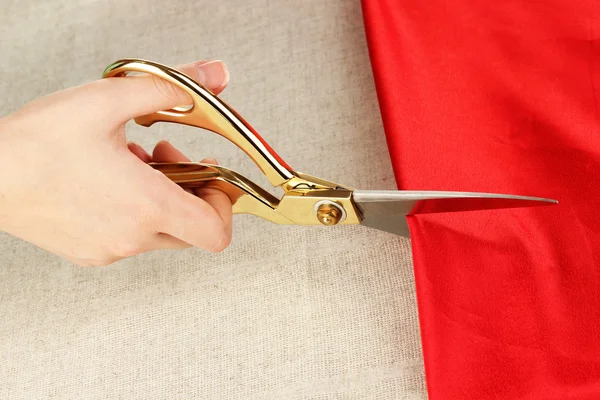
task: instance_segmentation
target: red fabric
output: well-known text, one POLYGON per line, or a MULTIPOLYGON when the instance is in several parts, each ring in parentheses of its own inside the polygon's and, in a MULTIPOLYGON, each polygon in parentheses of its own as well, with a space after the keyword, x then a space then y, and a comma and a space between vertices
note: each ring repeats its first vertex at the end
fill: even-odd
POLYGON ((596 0, 493 1, 489 0, 363 0, 363 13, 380 106, 398 185, 403 189, 482 191, 547 197, 559 200, 560 205, 540 208, 501 210, 410 217, 410 223, 426 376, 430 399, 600 399, 600 90, 600 2, 596 0))

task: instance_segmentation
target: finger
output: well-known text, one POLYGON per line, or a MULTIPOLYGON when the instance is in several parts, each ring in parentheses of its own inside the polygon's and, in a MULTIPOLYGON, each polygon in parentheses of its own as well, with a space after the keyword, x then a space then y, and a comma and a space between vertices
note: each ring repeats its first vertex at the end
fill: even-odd
MULTIPOLYGON (((161 141, 155 146, 152 157, 155 162, 190 162, 189 158, 187 157, 167 141, 161 141)), ((217 196, 221 195, 227 197, 224 193, 217 190, 214 191, 218 193, 208 192, 202 192, 198 190, 188 189, 186 187, 185 191, 191 194, 202 197, 205 193, 210 195, 208 199, 204 199, 214 206, 221 216, 227 222, 228 216, 223 211, 227 212, 227 203, 231 208, 230 201, 225 202, 223 196, 219 201, 217 196)), ((201 163, 218 165, 217 159, 212 158, 202 159, 201 163)))
POLYGON ((208 158, 201 160, 201 163, 206 164, 218 165, 218 163, 216 159, 212 158, 208 158))
POLYGON ((189 162, 190 160, 181 152, 168 142, 163 140, 158 143, 154 148, 152 157, 155 162, 189 162))
POLYGON ((146 163, 152 162, 152 157, 139 145, 135 143, 131 142, 128 145, 128 149, 142 161, 146 163))
MULTIPOLYGON (((154 161, 159 162, 187 162, 191 161, 187 157, 168 142, 163 140, 158 143, 155 147, 153 151, 153 157, 154 161)), ((188 188, 184 188, 185 191, 195 196, 193 189, 188 188)))
POLYGON ((181 190, 171 191, 165 199, 162 207, 163 213, 159 222, 159 231, 195 246, 211 252, 220 252, 229 245, 231 238, 231 228, 227 226, 228 220, 221 217, 221 210, 217 211, 209 202, 181 190))
POLYGON ((210 205, 217 213, 223 222, 225 233, 230 242, 232 235, 232 204, 229 196, 222 191, 214 188, 200 188, 195 190, 195 194, 210 205))
MULTIPOLYGON (((228 236, 231 237, 232 233, 232 207, 231 200, 228 195, 220 190, 213 188, 199 188, 195 190, 195 194, 211 205, 218 213, 223 221, 224 221, 228 236)), ((212 158, 205 158, 200 163, 218 165, 217 159, 212 158)))
MULTIPOLYGON (((227 236, 231 238, 232 230, 232 206, 231 201, 227 194, 217 189, 211 188, 194 189, 194 193, 205 201, 214 208, 222 220, 224 224, 227 236)), ((153 153, 153 159, 158 162, 185 162, 190 160, 185 155, 169 143, 165 141, 161 141, 156 146, 153 153)), ((211 158, 200 161, 202 163, 212 164, 216 165, 218 164, 216 159, 211 158)))
MULTIPOLYGON (((162 140, 154 148, 152 157, 155 162, 190 162, 191 160, 180 151, 167 141, 162 140)), ((200 161, 200 163, 218 165, 217 159, 211 158, 207 158, 200 161)))
MULTIPOLYGON (((117 108, 115 112, 122 118, 129 119, 159 111, 192 104, 191 98, 185 91, 165 80, 156 76, 149 74, 124 77, 108 78, 112 98, 117 99, 117 108)), ((224 62, 217 60, 193 63, 180 66, 177 69, 216 94, 221 93, 229 82, 229 72, 224 62)))
MULTIPOLYGON (((153 160, 156 162, 189 162, 190 160, 172 145, 168 142, 163 140, 158 143, 155 147, 153 151, 153 160)), ((193 189, 188 188, 184 188, 184 191, 193 195, 195 195, 193 189)))
MULTIPOLYGON (((188 213, 186 218, 181 217, 180 226, 168 224, 166 233, 178 239, 210 251, 220 251, 229 245, 232 233, 232 206, 229 197, 218 189, 197 189, 195 193, 197 197, 193 196, 188 190, 182 198, 190 208, 188 210, 193 216, 188 213), (189 220, 196 218, 197 227, 193 225, 194 221, 189 220)), ((167 141, 161 141, 155 146, 152 157, 155 162, 186 162, 190 161, 187 157, 167 141)), ((215 159, 206 159, 201 162, 217 164, 215 159)), ((178 221, 176 217, 169 221, 178 221)), ((183 208, 180 213, 187 213, 183 208)))

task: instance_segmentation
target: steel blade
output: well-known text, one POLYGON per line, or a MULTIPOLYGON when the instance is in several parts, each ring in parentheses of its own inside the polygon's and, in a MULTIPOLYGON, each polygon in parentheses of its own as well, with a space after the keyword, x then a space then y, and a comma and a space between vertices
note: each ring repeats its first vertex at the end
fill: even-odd
POLYGON ((409 233, 406 219, 407 215, 484 210, 552 205, 559 203, 555 200, 542 198, 512 195, 486 193, 431 191, 358 191, 353 192, 353 199, 363 216, 362 225, 376 229, 408 237, 409 233))

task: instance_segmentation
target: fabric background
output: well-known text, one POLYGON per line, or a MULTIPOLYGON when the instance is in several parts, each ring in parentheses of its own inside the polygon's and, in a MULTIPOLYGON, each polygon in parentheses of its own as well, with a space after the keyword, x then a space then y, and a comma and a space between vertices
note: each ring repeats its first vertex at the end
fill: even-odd
MULTIPOLYGON (((235 217, 233 245, 221 254, 211 255, 195 249, 149 253, 105 268, 84 269, 74 266, 10 236, 0 234, 0 399, 176 399, 426 399, 409 241, 372 230, 346 227, 333 229, 280 227, 252 217, 235 217)), ((38 96, 98 78, 107 64, 124 57, 140 57, 172 65, 200 59, 221 58, 229 64, 232 82, 222 97, 236 108, 295 169, 361 188, 396 189, 384 137, 367 51, 359 1, 202 1, 138 2, 130 0, 28 1, 0 0, 0 72, 0 104, 3 116, 38 96)), ((163 124, 148 129, 130 125, 129 137, 149 149, 160 139, 168 139, 195 161, 209 155, 267 187, 267 183, 249 159, 223 138, 196 129, 163 124)))

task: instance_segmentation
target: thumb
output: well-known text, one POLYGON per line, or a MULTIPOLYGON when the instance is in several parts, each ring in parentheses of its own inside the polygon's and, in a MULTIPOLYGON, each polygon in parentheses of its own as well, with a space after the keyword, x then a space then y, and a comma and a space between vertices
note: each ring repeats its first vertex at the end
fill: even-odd
MULTIPOLYGON (((179 106, 191 105, 192 101, 187 93, 175 85, 155 75, 145 74, 122 77, 106 78, 111 82, 110 87, 112 98, 120 99, 115 104, 116 108, 115 113, 121 118, 127 120, 155 112, 169 109, 179 106)), ((177 69, 205 87, 215 94, 222 93, 229 81, 229 73, 225 63, 219 60, 203 61, 178 66, 177 69)))

